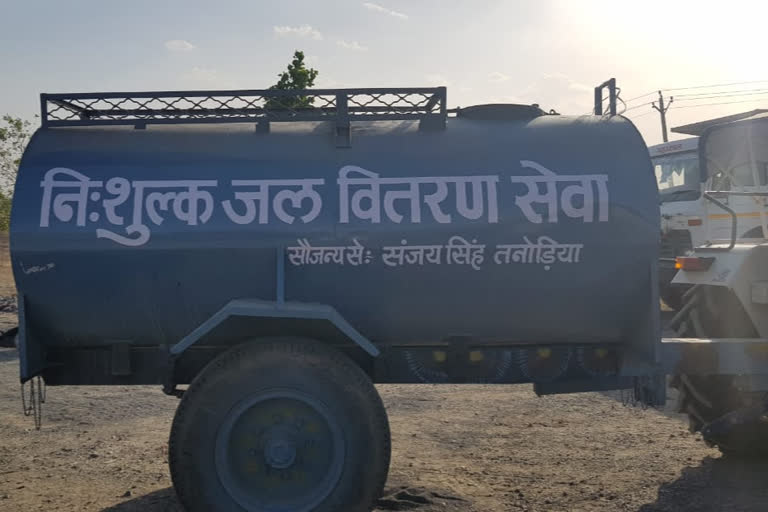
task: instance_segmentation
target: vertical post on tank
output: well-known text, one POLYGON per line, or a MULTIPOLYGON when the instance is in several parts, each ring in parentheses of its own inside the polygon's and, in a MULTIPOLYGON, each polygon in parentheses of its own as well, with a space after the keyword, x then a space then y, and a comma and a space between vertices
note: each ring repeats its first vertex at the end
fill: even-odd
POLYGON ((616 79, 612 78, 594 88, 594 115, 603 116, 603 90, 608 87, 609 112, 611 116, 617 115, 617 97, 616 90, 617 92, 616 79))
POLYGON ((440 115, 443 120, 447 117, 447 88, 443 86, 438 87, 438 93, 440 97, 440 104, 441 102, 440 111, 440 115))
POLYGON ((594 114, 600 116, 601 116, 603 112, 602 107, 602 85, 595 87, 594 92, 594 114))
POLYGON ((335 139, 336 148, 347 148, 351 147, 351 127, 349 115, 347 92, 343 91, 336 94, 336 116, 335 139))
POLYGON ((611 78, 607 83, 609 91, 609 107, 611 116, 617 116, 617 101, 616 86, 616 82, 615 78, 611 78))
POLYGON ((285 301, 285 255, 283 246, 279 245, 276 249, 276 302, 282 305, 285 301))
POLYGON ((41 92, 40 97, 40 111, 41 127, 46 128, 48 124, 48 120, 47 103, 48 103, 47 94, 41 92))

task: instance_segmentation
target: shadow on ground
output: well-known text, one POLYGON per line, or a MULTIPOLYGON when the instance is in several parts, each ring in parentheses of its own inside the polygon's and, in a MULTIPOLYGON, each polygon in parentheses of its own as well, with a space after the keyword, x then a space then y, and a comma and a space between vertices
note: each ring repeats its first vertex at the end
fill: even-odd
POLYGON ((131 499, 124 502, 102 510, 102 512, 137 512, 141 511, 154 512, 184 512, 177 499, 173 488, 168 488, 153 492, 149 494, 131 499))
POLYGON ((768 461, 749 460, 727 457, 716 458, 706 457, 699 466, 686 468, 677 480, 660 486, 657 499, 654 503, 642 505, 637 512, 716 512, 725 511, 734 512, 761 511, 768 510, 768 461))
MULTIPOLYGON (((421 488, 413 488, 405 486, 384 489, 384 495, 378 502, 373 512, 382 512, 411 510, 415 512, 470 512, 474 509, 464 499, 445 493, 434 492, 421 488)), ((167 488, 134 498, 102 510, 104 512, 183 512, 183 509, 179 503, 172 488, 167 488)))
MULTIPOLYGON (((685 422, 687 425, 687 420, 685 416, 678 413, 676 409, 677 399, 677 390, 667 387, 666 405, 657 407, 647 407, 637 402, 634 398, 633 390, 629 389, 621 390, 599 391, 600 394, 617 401, 628 407, 637 407, 643 409, 649 409, 654 412, 657 412, 671 418, 685 422)), ((674 333, 667 327, 676 313, 675 311, 667 310, 661 310, 661 323, 663 330, 662 336, 667 337, 674 337, 674 333)), ((669 382, 669 376, 666 381, 669 382)))
POLYGON ((0 362, 14 361, 18 359, 18 353, 16 349, 4 349, 0 348, 0 362))

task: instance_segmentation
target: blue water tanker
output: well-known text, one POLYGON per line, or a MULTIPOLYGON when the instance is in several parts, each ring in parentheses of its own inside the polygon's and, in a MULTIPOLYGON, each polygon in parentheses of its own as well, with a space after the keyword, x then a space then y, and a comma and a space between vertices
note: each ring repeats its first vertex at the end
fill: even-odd
POLYGON ((481 105, 447 111, 445 88, 291 91, 227 91, 42 95, 42 123, 22 159, 14 197, 11 227, 12 264, 19 292, 21 380, 42 376, 48 384, 162 384, 165 392, 183 397, 173 425, 169 450, 172 476, 181 501, 189 510, 366 510, 384 485, 389 463, 389 434, 385 411, 371 382, 534 382, 539 393, 618 388, 653 364, 658 331, 655 266, 659 235, 657 189, 646 146, 633 124, 621 116, 568 117, 521 105, 481 105))

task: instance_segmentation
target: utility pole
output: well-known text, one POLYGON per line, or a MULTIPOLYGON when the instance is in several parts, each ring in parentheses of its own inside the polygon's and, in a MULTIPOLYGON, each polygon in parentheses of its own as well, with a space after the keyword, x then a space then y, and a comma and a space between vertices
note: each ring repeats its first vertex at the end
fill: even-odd
POLYGON ((661 123, 662 130, 663 142, 668 142, 667 128, 666 119, 666 113, 672 103, 674 98, 672 97, 669 98, 669 102, 665 106, 664 102, 664 98, 661 90, 659 90, 659 105, 657 106, 656 102, 653 102, 653 108, 660 113, 661 123))

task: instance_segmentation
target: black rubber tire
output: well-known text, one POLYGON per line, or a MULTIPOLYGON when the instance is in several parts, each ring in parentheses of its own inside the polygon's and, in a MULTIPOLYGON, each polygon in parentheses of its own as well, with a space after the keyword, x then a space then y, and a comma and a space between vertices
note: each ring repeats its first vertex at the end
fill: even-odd
POLYGON ((212 361, 194 380, 182 398, 173 421, 169 443, 169 466, 176 493, 183 506, 190 512, 218 510, 245 510, 222 485, 215 462, 216 439, 224 418, 238 403, 274 389, 287 390, 308 395, 322 403, 340 427, 344 448, 341 473, 330 493, 312 510, 318 512, 367 512, 382 493, 389 469, 391 444, 389 426, 385 408, 375 387, 364 371, 341 352, 316 341, 292 338, 248 343, 232 348, 212 361))
POLYGON ((659 290, 660 296, 664 303, 671 309, 677 311, 683 306, 683 294, 687 291, 688 287, 677 285, 669 284, 659 290))
MULTIPOLYGON (((707 424, 732 411, 751 405, 758 396, 740 391, 734 383, 734 377, 726 375, 694 375, 678 374, 671 377, 670 386, 678 390, 677 411, 688 416, 689 427, 692 432, 698 432, 707 424)), ((689 295, 686 303, 693 302, 687 315, 678 327, 677 335, 682 337, 717 338, 749 338, 757 336, 753 324, 736 297, 730 290, 720 287, 704 287, 689 295)), ((709 438, 702 432, 703 440, 711 446, 716 446, 725 454, 740 456, 753 456, 764 451, 752 442, 744 443, 737 438, 728 440, 727 446, 723 440, 709 438)), ((764 445, 768 446, 768 439, 765 439, 764 445)))
POLYGON ((13 328, 0 334, 0 347, 7 348, 16 348, 16 343, 18 331, 18 326, 13 328))

